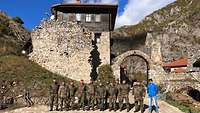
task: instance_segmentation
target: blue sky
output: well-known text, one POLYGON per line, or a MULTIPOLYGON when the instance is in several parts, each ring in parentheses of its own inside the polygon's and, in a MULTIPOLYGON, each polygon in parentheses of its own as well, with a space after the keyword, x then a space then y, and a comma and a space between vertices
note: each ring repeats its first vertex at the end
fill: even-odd
MULTIPOLYGON (((11 0, 1 0, 0 6, 0 10, 2 10, 6 12, 9 16, 20 16, 25 23, 24 26, 30 30, 39 24, 42 19, 47 17, 46 13, 51 14, 50 9, 51 5, 53 4, 62 2, 64 0, 11 0)), ((170 3, 176 1, 174 0, 97 0, 103 3, 112 3, 117 4, 119 5, 118 14, 116 21, 116 26, 119 27, 125 25, 129 25, 138 23, 142 19, 147 15, 158 9, 163 7, 170 3)), ((74 2, 74 0, 66 0, 64 1, 70 2, 74 2)), ((87 0, 90 1, 90 2, 95 0, 87 0)))

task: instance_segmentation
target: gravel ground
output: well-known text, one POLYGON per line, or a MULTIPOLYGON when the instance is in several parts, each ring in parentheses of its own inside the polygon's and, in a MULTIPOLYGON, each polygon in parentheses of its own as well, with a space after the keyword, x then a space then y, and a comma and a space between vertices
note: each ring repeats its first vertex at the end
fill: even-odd
MULTIPOLYGON (((29 108, 27 107, 19 108, 14 110, 8 111, 0 111, 0 113, 67 113, 67 112, 70 113, 68 112, 73 113, 96 113, 100 112, 109 113, 116 113, 120 112, 119 110, 115 112, 113 111, 110 112, 109 110, 101 111, 98 110, 94 111, 81 111, 83 110, 78 111, 74 110, 76 111, 51 111, 51 112, 49 111, 49 107, 48 106, 40 105, 36 105, 34 106, 29 108)), ((179 108, 174 107, 163 101, 160 101, 159 99, 159 113, 184 113, 182 112, 178 109, 179 108)), ((148 105, 148 102, 146 97, 145 102, 145 104, 148 105)), ((146 107, 145 112, 146 113, 148 113, 148 107, 146 107)), ((134 108, 133 107, 130 111, 130 112, 134 112, 134 108)), ((128 111, 124 110, 120 113, 125 113, 128 111)), ((134 100, 130 100, 131 104, 133 101, 134 100)))

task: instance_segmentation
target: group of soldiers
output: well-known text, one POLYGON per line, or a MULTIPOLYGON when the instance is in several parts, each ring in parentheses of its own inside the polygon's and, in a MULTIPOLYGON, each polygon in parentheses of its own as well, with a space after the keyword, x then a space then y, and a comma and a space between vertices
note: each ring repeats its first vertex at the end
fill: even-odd
POLYGON ((79 109, 86 110, 93 110, 100 109, 100 111, 106 110, 108 105, 109 111, 115 110, 114 111, 120 110, 121 112, 123 109, 123 103, 125 100, 126 108, 127 112, 129 112, 131 108, 130 106, 129 99, 129 93, 132 88, 132 95, 134 96, 135 112, 141 110, 141 113, 145 112, 144 111, 143 102, 146 92, 145 86, 142 81, 138 81, 134 82, 133 87, 126 83, 124 79, 121 84, 118 80, 114 81, 105 83, 104 84, 100 81, 95 81, 94 83, 91 79, 89 84, 85 84, 83 80, 81 80, 77 88, 72 80, 70 83, 66 83, 63 81, 60 85, 55 79, 54 82, 50 87, 50 111, 54 110, 53 108, 55 107, 55 110, 59 110, 63 111, 64 110, 68 111, 69 110, 81 110, 79 109), (116 103, 118 102, 119 104, 116 103))

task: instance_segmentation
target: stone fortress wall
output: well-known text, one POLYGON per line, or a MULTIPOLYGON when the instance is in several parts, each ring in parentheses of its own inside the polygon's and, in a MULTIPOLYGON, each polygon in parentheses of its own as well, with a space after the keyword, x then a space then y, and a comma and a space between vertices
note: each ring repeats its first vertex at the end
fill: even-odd
MULTIPOLYGON (((89 59, 91 56, 91 51, 93 50, 93 46, 92 42, 95 38, 95 37, 94 33, 88 30, 88 29, 81 25, 76 23, 77 22, 69 22, 50 20, 46 20, 41 23, 40 27, 37 28, 33 30, 31 34, 33 47, 33 52, 29 54, 31 60, 37 63, 43 67, 53 72, 64 76, 75 80, 79 80, 83 79, 87 82, 91 79, 90 76, 91 71, 92 67, 90 61, 89 63, 89 59)), ((104 64, 109 64, 110 62, 110 33, 108 32, 103 32, 100 37, 100 39, 97 43, 98 50, 100 54, 99 56, 101 61, 101 65, 104 64)))

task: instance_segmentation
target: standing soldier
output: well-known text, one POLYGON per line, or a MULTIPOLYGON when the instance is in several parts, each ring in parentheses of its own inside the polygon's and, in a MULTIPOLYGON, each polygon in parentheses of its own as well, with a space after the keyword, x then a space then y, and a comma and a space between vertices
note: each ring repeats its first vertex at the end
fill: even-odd
POLYGON ((99 108, 99 99, 100 97, 98 91, 100 81, 99 83, 99 81, 95 81, 94 86, 96 90, 95 91, 95 102, 96 108, 99 108))
POLYGON ((75 107, 75 98, 76 88, 73 81, 72 80, 69 86, 69 102, 70 100, 69 105, 73 111, 75 107))
POLYGON ((94 110, 95 98, 95 85, 94 85, 92 80, 91 79, 87 89, 87 94, 88 106, 88 110, 89 110, 91 106, 93 111, 94 110))
POLYGON ((32 100, 31 101, 30 88, 25 88, 24 91, 24 97, 28 108, 29 107, 30 107, 34 104, 32 100))
POLYGON ((105 87, 106 91, 105 102, 105 109, 106 109, 108 102, 109 94, 109 90, 110 82, 106 82, 105 87))
POLYGON ((143 103, 144 99, 146 90, 145 91, 145 86, 140 82, 135 82, 135 84, 133 86, 133 91, 132 92, 134 96, 135 110, 134 112, 139 112, 137 111, 141 110, 141 113, 145 112, 144 111, 143 106, 144 108, 143 103), (138 104, 139 102, 139 106, 138 104))
POLYGON ((83 110, 85 110, 85 106, 86 94, 86 87, 83 80, 82 81, 81 79, 80 84, 77 91, 79 101, 79 105, 78 108, 79 106, 78 110, 79 109, 82 107, 83 110))
POLYGON ((124 81, 123 79, 122 84, 120 84, 119 94, 118 98, 119 96, 119 103, 120 111, 122 111, 123 107, 123 101, 125 100, 127 112, 129 112, 130 108, 129 107, 129 99, 128 95, 129 97, 129 92, 130 88, 128 84, 127 85, 125 79, 124 81))
POLYGON ((113 108, 115 112, 117 110, 116 105, 117 96, 116 98, 117 92, 117 88, 114 83, 111 82, 109 88, 108 93, 109 91, 109 111, 113 110, 113 108))
POLYGON ((61 84, 61 86, 59 88, 59 94, 58 92, 60 101, 60 108, 62 112, 63 110, 63 104, 64 102, 64 107, 67 108, 67 98, 69 94, 68 91, 68 87, 66 86, 64 80, 61 84))
POLYGON ((65 101, 65 107, 66 111, 68 111, 70 106, 70 92, 69 85, 65 84, 65 98, 66 96, 65 101))
POLYGON ((100 111, 103 111, 105 106, 104 105, 106 93, 105 87, 103 86, 101 82, 99 84, 98 91, 97 91, 99 95, 99 105, 100 111))
POLYGON ((53 83, 50 87, 50 111, 53 111, 53 107, 54 105, 53 106, 55 100, 56 111, 58 111, 58 94, 59 86, 56 80, 54 78, 53 83))

